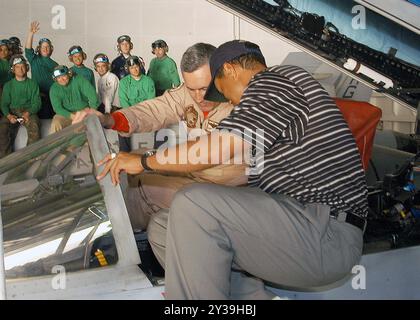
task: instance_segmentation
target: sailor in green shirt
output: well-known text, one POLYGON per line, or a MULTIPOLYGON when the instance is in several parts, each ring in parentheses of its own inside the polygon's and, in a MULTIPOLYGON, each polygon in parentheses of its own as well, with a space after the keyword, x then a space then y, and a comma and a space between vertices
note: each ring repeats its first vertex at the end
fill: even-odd
POLYGON ((1 90, 6 82, 13 78, 10 72, 10 68, 8 58, 9 60, 9 49, 8 44, 6 40, 0 40, 0 98, 1 96, 1 90))
POLYGON ((83 63, 87 58, 86 54, 80 46, 71 46, 68 52, 69 60, 75 65, 70 68, 73 72, 75 74, 83 76, 86 79, 92 84, 95 89, 96 89, 95 79, 93 71, 85 66, 83 63))
POLYGON ((158 40, 152 43, 152 53, 156 55, 156 58, 152 59, 147 75, 152 78, 155 84, 156 90, 156 96, 162 95, 166 90, 174 88, 180 86, 180 80, 176 64, 174 60, 167 56, 167 53, 169 49, 167 43, 163 40, 158 40))
POLYGON ((136 56, 131 56, 126 60, 126 64, 125 66, 128 70, 130 74, 126 76, 120 80, 119 91, 120 105, 124 108, 131 106, 143 101, 151 99, 155 97, 155 88, 153 80, 149 77, 141 74, 141 63, 140 59, 136 56))
MULTIPOLYGON (((141 60, 136 56, 131 56, 126 59, 125 67, 129 74, 120 80, 119 87, 119 93, 120 105, 123 109, 134 105, 140 102, 151 99, 155 97, 155 88, 153 80, 149 77, 141 73, 141 60)), ((119 136, 120 151, 131 152, 131 142, 130 138, 119 136)))
POLYGON ((27 129, 28 137, 28 145, 40 139, 39 119, 37 113, 41 106, 41 102, 39 88, 35 81, 27 77, 29 65, 25 58, 21 55, 14 55, 11 59, 11 69, 15 77, 4 85, 3 93, 0 106, 3 116, 0 120, 0 158, 12 152, 12 146, 16 137, 20 123, 27 129))
POLYGON ((56 114, 53 119, 51 126, 50 133, 54 133, 59 131, 66 127, 71 125, 74 114, 78 111, 88 108, 97 109, 100 103, 95 90, 91 83, 82 76, 74 75, 65 65, 60 65, 55 68, 53 72, 53 77, 55 81, 50 90, 50 97, 54 110, 56 114))
POLYGON ((47 119, 52 118, 54 114, 49 97, 49 90, 53 83, 53 79, 51 77, 53 70, 58 64, 50 58, 53 52, 53 47, 51 41, 46 38, 41 38, 36 49, 32 49, 34 34, 39 31, 39 22, 32 22, 30 28, 25 47, 25 55, 31 65, 32 71, 32 77, 39 85, 41 94, 42 106, 38 116, 43 119, 47 119))

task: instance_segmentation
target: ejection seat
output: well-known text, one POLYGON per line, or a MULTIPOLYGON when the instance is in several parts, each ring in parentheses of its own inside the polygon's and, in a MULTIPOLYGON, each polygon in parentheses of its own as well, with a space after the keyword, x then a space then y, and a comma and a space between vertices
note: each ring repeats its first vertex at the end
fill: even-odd
MULTIPOLYGON (((380 120, 382 113, 381 109, 369 103, 365 102, 336 98, 333 99, 342 113, 344 118, 348 124, 351 131, 355 139, 361 156, 363 167, 366 173, 368 168, 370 159, 372 152, 374 139, 377 125, 380 120)), ((329 290, 343 285, 347 278, 339 280, 325 287, 315 288, 283 288, 289 291, 310 292, 329 290)), ((282 288, 281 284, 269 283, 268 281, 267 285, 271 286, 274 290, 282 288)))
POLYGON ((369 103, 365 102, 334 98, 335 102, 341 111, 356 141, 362 160, 364 170, 367 171, 369 165, 369 161, 372 153, 374 139, 377 125, 380 120, 382 113, 381 109, 369 103))

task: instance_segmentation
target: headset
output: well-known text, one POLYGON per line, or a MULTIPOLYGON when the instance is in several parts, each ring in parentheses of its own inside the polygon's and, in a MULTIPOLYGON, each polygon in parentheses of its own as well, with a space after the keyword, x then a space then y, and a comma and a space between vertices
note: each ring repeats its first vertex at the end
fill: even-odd
POLYGON ((20 39, 16 37, 11 37, 8 39, 9 43, 9 49, 12 53, 12 55, 19 54, 23 54, 21 43, 20 39))
POLYGON ((96 71, 96 64, 99 63, 105 63, 109 65, 109 60, 108 56, 102 53, 99 53, 95 55, 93 59, 93 63, 95 71, 96 71))
POLYGON ((54 81, 57 81, 58 76, 59 77, 67 74, 71 80, 73 73, 67 66, 63 65, 58 65, 60 66, 55 67, 53 71, 52 77, 54 81))
POLYGON ((82 53, 82 57, 83 61, 87 59, 87 55, 86 54, 80 46, 75 45, 71 47, 70 48, 67 53, 70 62, 73 62, 73 58, 72 57, 73 55, 78 53, 82 53))
POLYGON ((131 56, 126 59, 124 67, 126 72, 129 72, 129 67, 132 66, 137 65, 141 67, 143 64, 142 60, 137 56, 131 56))
POLYGON ((30 66, 28 62, 23 55, 19 54, 14 54, 10 59, 9 63, 10 67, 10 71, 14 74, 14 67, 16 64, 20 64, 22 63, 26 65, 27 71, 28 73, 30 69, 30 66))
POLYGON ((21 47, 21 42, 19 38, 14 36, 12 37, 10 37, 9 40, 10 43, 19 47, 21 47))
POLYGON ((125 41, 129 42, 130 46, 130 50, 134 49, 133 48, 133 44, 131 40, 131 37, 127 35, 122 35, 117 38, 117 43, 118 43, 116 48, 118 52, 121 52, 120 47, 120 43, 124 41, 125 41))
POLYGON ((0 46, 6 45, 7 46, 11 45, 10 44, 10 40, 6 39, 2 39, 1 41, 0 39, 0 46))
POLYGON ((156 40, 156 41, 152 43, 151 48, 152 46, 152 54, 155 54, 155 49, 159 48, 163 48, 166 54, 169 50, 169 48, 167 44, 164 40, 156 40))
POLYGON ((6 46, 9 51, 10 49, 10 41, 7 39, 4 39, 0 40, 0 46, 6 46))
POLYGON ((54 47, 51 42, 48 38, 41 38, 39 41, 38 45, 35 50, 35 51, 39 56, 40 54, 40 48, 42 44, 42 43, 46 42, 50 45, 51 51, 50 56, 51 56, 54 50, 54 47))

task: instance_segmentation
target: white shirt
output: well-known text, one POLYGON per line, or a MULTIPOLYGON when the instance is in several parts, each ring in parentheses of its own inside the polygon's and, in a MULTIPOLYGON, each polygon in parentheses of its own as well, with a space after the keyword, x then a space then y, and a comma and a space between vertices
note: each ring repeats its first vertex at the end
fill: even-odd
POLYGON ((119 80, 117 76, 109 71, 107 73, 99 78, 97 83, 98 93, 100 100, 105 106, 105 113, 110 113, 111 109, 111 106, 119 107, 120 105, 118 94, 119 80))

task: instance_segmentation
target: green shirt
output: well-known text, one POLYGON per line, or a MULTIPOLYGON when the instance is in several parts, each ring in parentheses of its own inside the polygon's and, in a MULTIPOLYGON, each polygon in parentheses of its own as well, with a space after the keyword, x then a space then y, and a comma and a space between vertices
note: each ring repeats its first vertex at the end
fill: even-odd
POLYGON ((0 59, 0 87, 1 87, 8 81, 12 79, 12 74, 10 73, 10 69, 9 62, 6 60, 8 59, 0 59))
POLYGON ((151 61, 147 76, 152 78, 155 84, 157 90, 162 92, 172 88, 180 86, 180 80, 176 64, 170 57, 166 56, 162 59, 155 58, 151 61))
POLYGON ((50 97, 53 108, 56 113, 69 119, 71 114, 72 113, 79 111, 87 107, 97 109, 100 103, 95 90, 88 80, 87 80, 82 76, 74 75, 66 86, 62 86, 56 82, 52 86, 50 92, 50 97))
POLYGON ((95 78, 92 70, 83 65, 80 67, 78 67, 74 65, 70 68, 75 74, 80 75, 81 75, 91 83, 96 90, 95 78))
POLYGON ((5 84, 3 90, 1 101, 1 110, 4 116, 6 116, 10 113, 16 111, 28 111, 31 115, 35 114, 40 110, 41 106, 41 102, 39 88, 37 84, 33 79, 27 78, 22 81, 18 81, 15 78, 5 84))
POLYGON ((139 80, 135 80, 130 74, 120 80, 119 86, 119 90, 120 106, 124 108, 131 106, 143 101, 151 99, 155 97, 155 88, 153 80, 149 77, 145 75, 142 75, 139 80))
POLYGON ((38 83, 41 92, 48 93, 51 86, 54 82, 52 78, 53 70, 58 64, 53 60, 49 57, 44 57, 35 53, 33 49, 29 49, 25 48, 25 55, 29 62, 31 66, 32 70, 32 79, 38 83))

